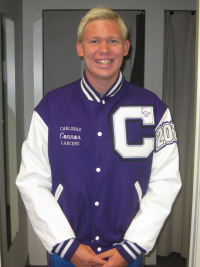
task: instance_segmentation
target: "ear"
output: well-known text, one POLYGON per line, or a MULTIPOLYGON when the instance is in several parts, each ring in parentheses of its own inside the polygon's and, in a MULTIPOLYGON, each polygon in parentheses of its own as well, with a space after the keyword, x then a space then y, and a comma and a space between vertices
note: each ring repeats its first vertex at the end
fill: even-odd
POLYGON ((79 57, 83 57, 84 56, 82 42, 81 41, 77 41, 76 47, 77 53, 79 57))
POLYGON ((130 43, 127 39, 124 44, 124 48, 123 55, 126 56, 128 55, 130 47, 130 43))

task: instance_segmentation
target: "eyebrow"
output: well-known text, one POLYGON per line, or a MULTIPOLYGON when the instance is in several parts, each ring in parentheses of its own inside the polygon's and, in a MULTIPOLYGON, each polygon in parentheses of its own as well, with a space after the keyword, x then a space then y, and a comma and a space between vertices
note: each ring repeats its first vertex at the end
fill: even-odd
MULTIPOLYGON (((118 36, 109 36, 108 39, 122 39, 122 37, 118 36)), ((91 36, 93 37, 88 37, 88 39, 102 39, 102 37, 96 36, 91 36)))

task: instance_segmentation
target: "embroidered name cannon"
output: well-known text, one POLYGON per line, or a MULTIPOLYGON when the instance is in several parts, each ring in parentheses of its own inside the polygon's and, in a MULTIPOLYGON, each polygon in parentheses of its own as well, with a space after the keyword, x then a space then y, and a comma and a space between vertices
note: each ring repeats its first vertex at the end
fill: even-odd
POLYGON ((70 139, 75 140, 81 140, 81 136, 79 135, 72 135, 66 134, 63 132, 60 133, 60 138, 63 139, 68 139, 72 140, 70 139))

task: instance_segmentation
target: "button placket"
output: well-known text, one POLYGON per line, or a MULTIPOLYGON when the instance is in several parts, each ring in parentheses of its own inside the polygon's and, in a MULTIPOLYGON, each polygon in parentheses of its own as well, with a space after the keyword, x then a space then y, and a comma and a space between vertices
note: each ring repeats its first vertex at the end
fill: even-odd
MULTIPOLYGON (((104 123, 104 121, 102 121, 101 112, 104 110, 105 100, 102 100, 100 104, 99 102, 99 106, 96 124, 96 145, 95 152, 96 150, 95 161, 96 166, 95 173, 96 171, 95 180, 95 186, 94 193, 95 191, 94 197, 94 222, 93 241, 98 245, 96 246, 100 245, 100 238, 99 234, 100 234, 95 227, 96 224, 98 227, 98 221, 95 216, 99 217, 99 213, 101 209, 100 207, 101 203, 101 199, 99 197, 99 187, 101 179, 102 171, 102 160, 103 156, 102 145, 103 138, 102 140, 103 133, 102 128, 103 130, 103 126, 102 123, 104 123)), ((102 251, 102 249, 100 246, 95 249, 98 253, 102 251)))

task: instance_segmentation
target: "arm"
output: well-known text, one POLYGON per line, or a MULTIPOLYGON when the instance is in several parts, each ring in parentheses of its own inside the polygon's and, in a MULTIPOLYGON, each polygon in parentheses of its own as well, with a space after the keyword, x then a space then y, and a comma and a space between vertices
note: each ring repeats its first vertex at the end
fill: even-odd
MULTIPOLYGON (((163 145, 161 149, 154 152, 150 179, 147 191, 141 200, 140 205, 140 209, 127 230, 124 236, 124 242, 116 246, 116 248, 121 255, 129 264, 135 260, 141 253, 148 253, 153 247, 164 223, 171 210, 174 201, 181 187, 181 183, 179 169, 179 158, 177 144, 174 139, 173 141, 164 143, 164 135, 162 136, 163 145)), ((156 130, 161 129, 158 127, 165 125, 165 122, 170 125, 171 117, 168 109, 163 116, 156 130)))
MULTIPOLYGON (((119 252, 130 259, 131 254, 133 259, 136 255, 136 257, 143 252, 147 253, 152 250, 153 247, 166 219, 171 211, 172 206, 177 195, 181 187, 181 182, 179 170, 179 157, 177 143, 173 141, 171 142, 165 142, 163 133, 163 148, 154 152, 150 179, 147 191, 140 203, 140 209, 130 225, 124 237, 125 242, 119 248, 119 252)), ((165 122, 171 122, 171 116, 169 110, 167 109, 156 129, 156 133, 161 125, 165 125, 165 122)))
POLYGON ((66 259, 70 260, 70 259, 80 244, 75 240, 75 235, 68 221, 54 197, 51 193, 52 183, 51 172, 48 157, 48 127, 41 118, 38 113, 34 112, 27 140, 24 142, 22 150, 22 162, 16 183, 23 200, 32 225, 35 231, 48 252, 51 252, 53 248, 54 252, 66 259))
MULTIPOLYGON (((144 248, 147 253, 152 249, 163 225, 170 212, 175 199, 181 187, 181 182, 179 170, 179 157, 177 143, 175 142, 170 142, 161 149, 155 152, 154 151, 150 180, 149 184, 148 189, 145 195, 142 199, 140 205, 140 209, 138 213, 132 222, 130 226, 125 234, 125 240, 129 240, 135 243, 144 248)), ((159 126, 166 122, 171 122, 171 117, 168 109, 164 115, 156 130, 160 127, 159 126)))

